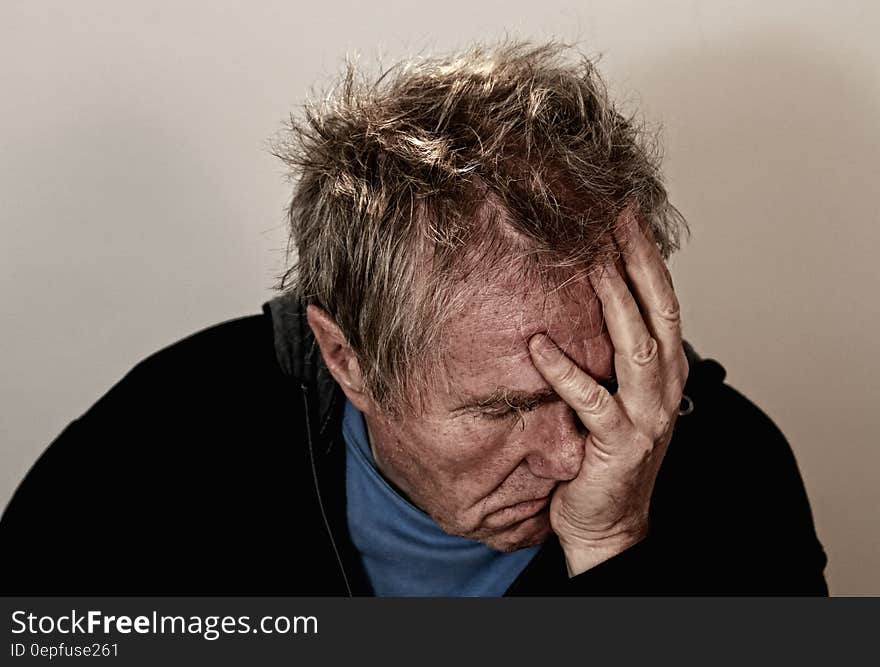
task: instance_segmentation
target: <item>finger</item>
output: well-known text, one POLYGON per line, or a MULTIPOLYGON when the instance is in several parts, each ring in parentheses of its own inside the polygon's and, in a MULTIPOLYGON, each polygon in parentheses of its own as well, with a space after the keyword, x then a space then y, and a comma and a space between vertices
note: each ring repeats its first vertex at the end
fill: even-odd
POLYGON ((633 295, 623 278, 613 264, 604 266, 604 274, 599 277, 591 275, 591 282, 602 303, 604 320, 615 351, 614 364, 620 393, 624 408, 632 421, 640 426, 651 425, 664 401, 658 344, 647 327, 633 295))
POLYGON ((683 356, 680 307, 672 282, 671 276, 649 229, 643 230, 635 214, 627 208, 619 217, 616 232, 619 244, 625 248, 624 257, 625 270, 630 279, 630 284, 652 336, 657 340, 662 368, 676 374, 680 373, 683 356))
POLYGON ((529 341, 529 348, 532 362, 550 386, 576 413, 586 429, 597 439, 610 449, 616 447, 625 447, 630 440, 633 427, 618 403, 610 393, 579 367, 545 334, 535 334, 529 341))

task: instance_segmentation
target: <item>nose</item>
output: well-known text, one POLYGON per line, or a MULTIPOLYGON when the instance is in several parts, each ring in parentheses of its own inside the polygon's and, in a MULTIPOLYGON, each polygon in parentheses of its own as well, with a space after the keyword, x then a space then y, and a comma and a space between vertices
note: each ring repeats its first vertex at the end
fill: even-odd
POLYGON ((579 422, 573 410, 564 403, 560 402, 538 408, 535 413, 543 413, 524 432, 525 439, 524 443, 528 448, 526 463, 534 476, 561 481, 572 480, 579 474, 584 456, 584 435, 579 426, 579 422))

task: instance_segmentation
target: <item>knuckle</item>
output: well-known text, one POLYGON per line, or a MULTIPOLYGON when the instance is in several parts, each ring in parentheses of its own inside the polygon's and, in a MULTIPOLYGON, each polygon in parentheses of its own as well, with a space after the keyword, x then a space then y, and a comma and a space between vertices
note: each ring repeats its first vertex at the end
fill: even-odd
POLYGON ((635 442, 633 442, 630 450, 634 458, 639 461, 644 461, 650 458, 654 449, 654 439, 646 436, 637 438, 635 442))
POLYGON ((610 393, 604 388, 597 384, 593 385, 586 385, 582 387, 578 395, 578 399, 581 407, 588 412, 594 414, 604 412, 611 397, 610 393))
POLYGON ((659 438, 667 432, 672 422, 672 418, 669 412, 664 410, 660 415, 656 421, 655 438, 659 438))
POLYGON ((646 365, 655 361, 658 354, 658 345, 656 339, 650 336, 643 341, 637 344, 632 356, 633 361, 639 365, 646 365))
POLYGON ((680 325, 681 321, 681 311, 679 301, 673 297, 670 300, 662 304, 659 309, 659 316, 670 326, 675 327, 680 325))
POLYGON ((576 386, 580 377, 581 373, 572 362, 568 362, 559 374, 559 380, 563 385, 570 386, 576 386))
POLYGON ((653 435, 655 441, 660 439, 667 435, 672 427, 674 426, 680 405, 680 396, 672 405, 668 406, 664 404, 659 408, 654 422, 653 435))

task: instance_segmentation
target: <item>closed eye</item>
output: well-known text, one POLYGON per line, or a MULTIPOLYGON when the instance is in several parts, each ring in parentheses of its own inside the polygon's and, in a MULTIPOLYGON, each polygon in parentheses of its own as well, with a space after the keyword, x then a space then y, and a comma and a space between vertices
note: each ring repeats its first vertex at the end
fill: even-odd
POLYGON ((499 420, 515 416, 520 416, 535 409, 539 405, 512 406, 502 406, 495 408, 479 410, 478 414, 486 419, 499 420))
MULTIPOLYGON (((479 417, 490 420, 501 420, 515 416, 522 417, 522 415, 535 409, 541 405, 561 399, 551 390, 546 390, 533 394, 521 394, 500 390, 481 400, 475 400, 455 410, 471 414, 475 418, 479 417)), ((612 395, 616 393, 619 387, 615 376, 605 379, 596 381, 612 395)))
POLYGON ((475 414, 481 417, 492 420, 501 420, 516 414, 516 410, 509 408, 493 410, 484 410, 475 414))

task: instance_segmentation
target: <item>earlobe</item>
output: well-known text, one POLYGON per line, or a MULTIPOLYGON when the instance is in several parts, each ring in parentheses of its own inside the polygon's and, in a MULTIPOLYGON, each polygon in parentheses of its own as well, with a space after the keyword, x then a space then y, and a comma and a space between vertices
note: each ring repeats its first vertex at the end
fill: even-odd
POLYGON ((326 311, 315 305, 308 305, 306 310, 307 320, 313 332, 325 363, 331 374, 352 402, 359 408, 365 399, 365 395, 362 375, 357 356, 342 331, 326 311))

